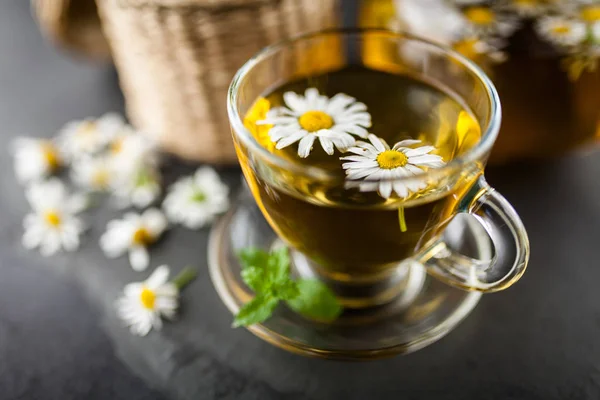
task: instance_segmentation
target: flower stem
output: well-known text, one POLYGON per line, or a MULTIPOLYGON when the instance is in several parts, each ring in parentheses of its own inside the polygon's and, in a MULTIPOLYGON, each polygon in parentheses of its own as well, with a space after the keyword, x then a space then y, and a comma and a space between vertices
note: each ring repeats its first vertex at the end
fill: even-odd
POLYGON ((172 283, 180 290, 181 290, 195 279, 197 275, 196 271, 190 268, 191 267, 187 267, 180 271, 176 277, 172 279, 172 283))
POLYGON ((405 232, 407 231, 407 227, 405 218, 404 207, 399 207, 398 211, 398 215, 400 227, 401 232, 405 232))

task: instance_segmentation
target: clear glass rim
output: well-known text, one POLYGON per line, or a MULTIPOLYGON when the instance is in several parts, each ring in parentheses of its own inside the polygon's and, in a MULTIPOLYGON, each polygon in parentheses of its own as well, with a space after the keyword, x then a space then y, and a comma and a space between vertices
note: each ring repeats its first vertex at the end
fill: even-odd
POLYGON ((446 176, 465 165, 481 159, 490 151, 498 135, 501 123, 501 103, 496 89, 488 76, 472 61, 450 48, 405 32, 376 28, 332 28, 298 35, 266 47, 259 51, 242 66, 236 73, 228 89, 227 102, 227 109, 230 122, 235 134, 251 151, 278 168, 318 180, 340 180, 340 174, 313 166, 307 166, 296 163, 270 152, 258 142, 252 133, 244 126, 243 117, 239 113, 236 105, 238 100, 238 88, 252 69, 262 61, 280 50, 294 43, 325 35, 335 35, 339 36, 373 34, 384 34, 413 42, 418 42, 427 47, 433 48, 458 62, 475 76, 484 86, 490 105, 490 114, 488 123, 482 130, 481 140, 473 147, 459 157, 453 159, 442 167, 429 170, 421 174, 402 178, 394 178, 393 181, 410 181, 420 176, 446 176))

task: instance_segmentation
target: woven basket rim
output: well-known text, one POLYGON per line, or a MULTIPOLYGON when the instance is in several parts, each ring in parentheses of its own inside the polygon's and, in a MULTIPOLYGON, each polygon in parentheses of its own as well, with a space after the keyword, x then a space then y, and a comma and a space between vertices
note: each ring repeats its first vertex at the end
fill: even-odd
POLYGON ((200 9, 213 10, 237 8, 258 7, 269 5, 275 5, 281 2, 281 0, 114 0, 118 6, 125 8, 165 8, 172 9, 183 8, 200 9))

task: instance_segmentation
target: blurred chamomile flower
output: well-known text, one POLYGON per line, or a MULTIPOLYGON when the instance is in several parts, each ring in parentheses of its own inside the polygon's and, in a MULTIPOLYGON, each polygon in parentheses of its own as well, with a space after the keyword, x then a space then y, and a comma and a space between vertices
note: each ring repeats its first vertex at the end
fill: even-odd
POLYGON ((538 20, 536 27, 538 34, 544 39, 555 44, 568 47, 579 45, 585 41, 587 34, 586 26, 583 22, 562 16, 546 16, 538 20))
POLYGON ((40 139, 24 137, 17 137, 11 144, 11 148, 14 158, 14 165, 16 177, 20 183, 25 184, 41 180, 51 175, 59 170, 63 164, 63 158, 58 148, 53 141, 45 139, 40 139))
POLYGON ((61 130, 58 135, 58 140, 62 150, 71 161, 83 156, 97 153, 103 150, 110 141, 122 128, 126 126, 124 119, 119 115, 115 113, 108 113, 97 119, 93 119, 89 118, 84 120, 72 121, 66 124, 61 130))
POLYGON ((212 222, 217 215, 226 211, 229 206, 229 202, 228 197, 229 189, 220 179, 218 175, 212 168, 206 167, 202 167, 196 171, 194 175, 181 178, 170 187, 167 195, 163 203, 163 207, 167 216, 171 222, 179 223, 190 229, 198 229, 212 222))
POLYGON ((117 314, 122 321, 130 328, 131 333, 141 336, 147 335, 152 328, 160 330, 162 326, 161 318, 165 317, 172 320, 175 316, 178 308, 179 296, 179 291, 176 285, 168 280, 170 272, 168 266, 164 265, 156 268, 146 281, 131 283, 125 286, 123 296, 116 301, 117 314))
POLYGON ((23 225, 25 230, 22 241, 24 247, 28 249, 39 248, 42 255, 49 256, 61 250, 72 251, 76 250, 80 245, 79 237, 84 230, 84 224, 77 215, 87 206, 85 197, 78 195, 70 195, 62 182, 55 177, 47 181, 32 184, 26 191, 26 197, 33 211, 25 217, 23 225))
POLYGON ((88 155, 80 158, 73 162, 71 166, 71 177, 74 183, 81 187, 91 191, 110 191, 115 185, 117 174, 112 165, 110 157, 103 155, 93 157, 88 155))
POLYGON ((110 258, 116 258, 128 252, 130 264, 135 271, 143 271, 148 267, 150 260, 150 256, 148 251, 148 247, 157 241, 167 228, 167 220, 163 213, 157 209, 153 208, 145 211, 141 214, 133 213, 126 213, 122 219, 114 220, 108 222, 106 232, 100 237, 100 246, 105 253, 110 258))

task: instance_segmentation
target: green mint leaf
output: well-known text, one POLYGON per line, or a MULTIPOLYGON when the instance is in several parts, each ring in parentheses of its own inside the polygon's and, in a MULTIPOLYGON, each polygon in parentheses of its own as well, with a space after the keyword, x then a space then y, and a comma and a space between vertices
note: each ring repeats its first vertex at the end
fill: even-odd
POLYGON ((278 298, 284 300, 290 300, 298 296, 300 292, 297 285, 297 282, 293 281, 288 278, 286 281, 273 285, 272 290, 273 295, 278 298))
POLYGON ((290 280, 290 261, 287 247, 281 247, 283 248, 276 249, 271 252, 268 259, 267 269, 270 276, 270 280, 277 283, 282 284, 290 280))
POLYGON ((280 300, 268 295, 259 295, 242 307, 236 316, 233 323, 233 327, 248 326, 262 322, 269 318, 280 300))
POLYGON ((238 255, 243 268, 247 268, 252 266, 261 268, 265 268, 269 261, 269 253, 257 248, 252 247, 248 247, 241 250, 238 255))
POLYGON ((317 280, 311 279, 298 281, 296 285, 299 292, 298 296, 286 301, 288 305, 297 312, 307 317, 325 321, 331 321, 337 318, 341 313, 343 309, 335 297, 332 291, 323 283, 317 280))
POLYGON ((255 293, 259 293, 263 292, 266 288, 268 283, 266 275, 263 268, 256 266, 249 266, 244 268, 241 272, 241 277, 248 287, 252 289, 255 293))

